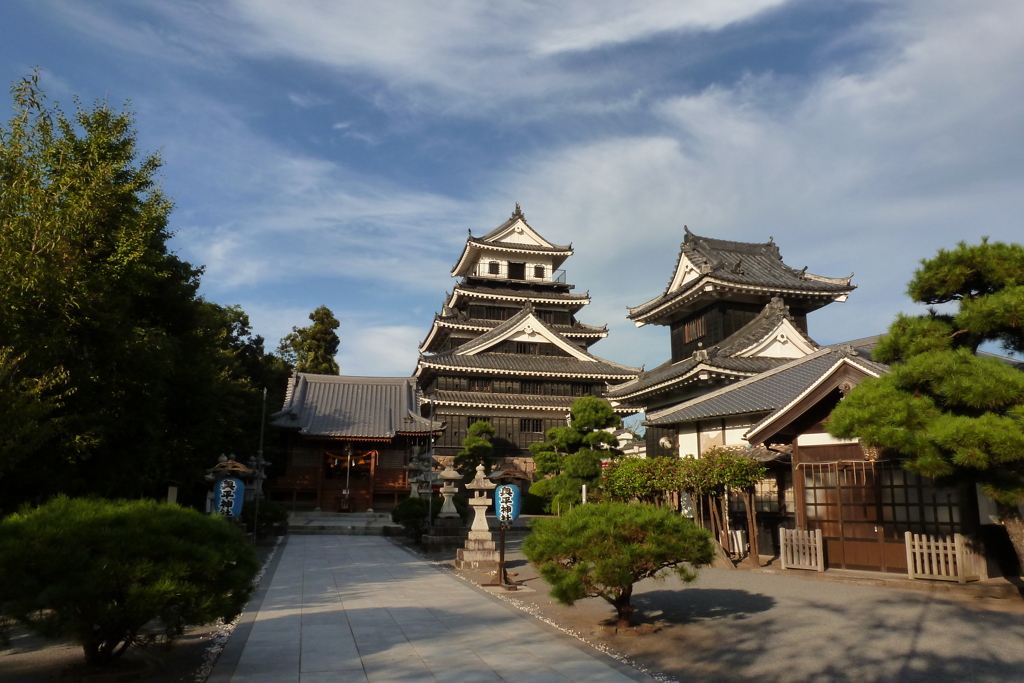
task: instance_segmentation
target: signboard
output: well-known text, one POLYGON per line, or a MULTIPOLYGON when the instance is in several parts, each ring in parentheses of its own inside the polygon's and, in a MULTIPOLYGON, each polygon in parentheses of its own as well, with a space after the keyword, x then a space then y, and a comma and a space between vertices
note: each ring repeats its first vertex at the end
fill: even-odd
POLYGON ((244 496, 244 485, 242 481, 236 478, 225 478, 218 483, 215 501, 215 513, 231 518, 241 515, 244 496))
POLYGON ((509 484, 504 484, 497 487, 495 491, 495 498, 496 516, 500 522, 511 522, 518 518, 520 512, 521 494, 518 486, 509 484))

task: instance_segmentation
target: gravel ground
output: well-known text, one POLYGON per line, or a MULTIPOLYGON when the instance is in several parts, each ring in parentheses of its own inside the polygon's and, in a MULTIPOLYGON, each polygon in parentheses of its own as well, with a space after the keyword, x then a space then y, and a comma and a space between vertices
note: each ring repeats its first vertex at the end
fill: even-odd
MULTIPOLYGON (((686 585, 675 578, 638 584, 633 602, 642 612, 638 628, 616 633, 612 626, 614 610, 598 598, 587 599, 570 608, 556 604, 547 594, 548 588, 519 553, 519 541, 513 541, 507 554, 511 570, 527 589, 505 594, 505 598, 604 649, 610 650, 669 680, 692 682, 805 681, 845 683, 882 682, 962 683, 1024 681, 1024 600, 961 597, 954 594, 847 584, 737 570, 704 569, 696 582, 686 585)), ((485 577, 480 573, 462 573, 465 579, 481 582, 485 577)))

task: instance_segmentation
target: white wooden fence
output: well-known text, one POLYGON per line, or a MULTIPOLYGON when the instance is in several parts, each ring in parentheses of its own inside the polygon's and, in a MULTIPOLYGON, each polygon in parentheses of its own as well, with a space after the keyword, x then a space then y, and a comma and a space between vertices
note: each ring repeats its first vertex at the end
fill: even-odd
POLYGON ((963 534, 942 537, 914 534, 908 531, 905 536, 908 570, 908 574, 911 579, 923 579, 957 581, 962 584, 968 581, 979 580, 980 576, 977 570, 978 562, 984 560, 966 546, 963 534))
POLYGON ((819 571, 824 571, 823 546, 822 533, 820 529, 812 531, 780 528, 781 569, 803 569, 819 571))

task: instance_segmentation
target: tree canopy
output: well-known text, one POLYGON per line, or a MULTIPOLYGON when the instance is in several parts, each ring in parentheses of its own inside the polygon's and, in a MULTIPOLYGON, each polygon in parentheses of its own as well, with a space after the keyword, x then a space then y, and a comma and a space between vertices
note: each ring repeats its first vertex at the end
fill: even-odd
POLYGON ((475 469, 478 464, 483 463, 487 474, 491 473, 494 450, 491 440, 495 433, 494 427, 487 421, 477 421, 469 426, 467 437, 463 440, 462 449, 455 457, 453 461, 454 468, 465 477, 472 477, 475 473, 475 469))
POLYGON ((71 637, 83 647, 88 664, 108 665, 130 646, 144 642, 143 627, 159 629, 161 635, 172 640, 190 626, 231 619, 243 609, 253 589, 252 580, 260 565, 242 533, 222 518, 152 501, 114 501, 58 497, 41 507, 13 514, 0 521, 0 617, 13 619, 50 638, 71 637))
POLYGON ((570 605, 585 597, 601 597, 616 609, 619 627, 628 627, 634 611, 631 599, 634 584, 644 579, 664 576, 671 572, 688 582, 696 578, 696 567, 712 562, 713 550, 710 534, 690 520, 669 509, 650 505, 603 502, 578 506, 561 517, 537 519, 522 546, 524 554, 538 568, 541 575, 552 587, 550 595, 563 604, 570 605))
POLYGON ((582 502, 582 486, 595 487, 600 482, 603 458, 622 454, 617 448, 618 439, 606 429, 621 427, 621 419, 616 415, 607 401, 591 396, 578 398, 572 405, 569 426, 550 428, 546 433, 547 441, 530 445, 538 473, 549 476, 531 485, 530 492, 549 500, 548 507, 553 510, 563 510, 582 502))
POLYGON ((58 492, 124 496, 160 495, 169 483, 178 484, 184 495, 202 496, 204 471, 221 452, 256 452, 263 387, 269 387, 273 401, 282 396, 288 367, 266 352, 241 309, 206 302, 198 293, 201 270, 182 260, 169 248, 171 203, 157 183, 161 157, 138 151, 132 114, 99 102, 89 108, 75 100, 75 113, 68 115, 47 100, 34 73, 13 86, 14 115, 0 127, 0 394, 11 398, 0 403, 0 425, 18 425, 18 432, 0 436, 0 505, 11 508, 24 501, 42 501, 58 492))
POLYGON ((340 339, 335 331, 341 326, 329 308, 321 305, 308 315, 313 324, 303 328, 293 327, 291 332, 280 341, 279 352, 281 356, 296 366, 296 371, 309 373, 339 375, 339 367, 335 359, 340 345, 340 339))
POLYGON ((920 316, 899 315, 873 353, 875 360, 891 364, 892 372, 877 379, 866 379, 836 407, 826 425, 829 432, 839 438, 859 437, 866 445, 885 448, 905 459, 904 467, 944 483, 965 482, 981 484, 984 492, 994 500, 1019 557, 1024 561, 1024 524, 1016 506, 1024 501, 1024 372, 996 358, 976 356, 980 345, 991 342, 1012 353, 1024 351, 1024 246, 985 240, 973 246, 962 242, 954 250, 941 250, 933 259, 924 259, 907 287, 913 301, 930 305, 956 304, 955 312, 930 311, 920 316))

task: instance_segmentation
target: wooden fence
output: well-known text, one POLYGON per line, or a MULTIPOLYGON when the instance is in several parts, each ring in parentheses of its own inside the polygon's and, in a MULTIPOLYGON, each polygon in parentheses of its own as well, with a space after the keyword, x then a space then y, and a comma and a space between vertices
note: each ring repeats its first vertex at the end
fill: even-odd
POLYGON ((959 534, 942 537, 914 534, 908 531, 905 536, 908 570, 908 574, 911 579, 922 579, 956 581, 962 584, 981 579, 977 570, 978 562, 984 560, 967 547, 963 535, 959 534))
POLYGON ((821 572, 825 570, 823 554, 823 546, 822 533, 820 529, 811 531, 780 528, 781 565, 782 569, 802 569, 813 570, 821 572))

